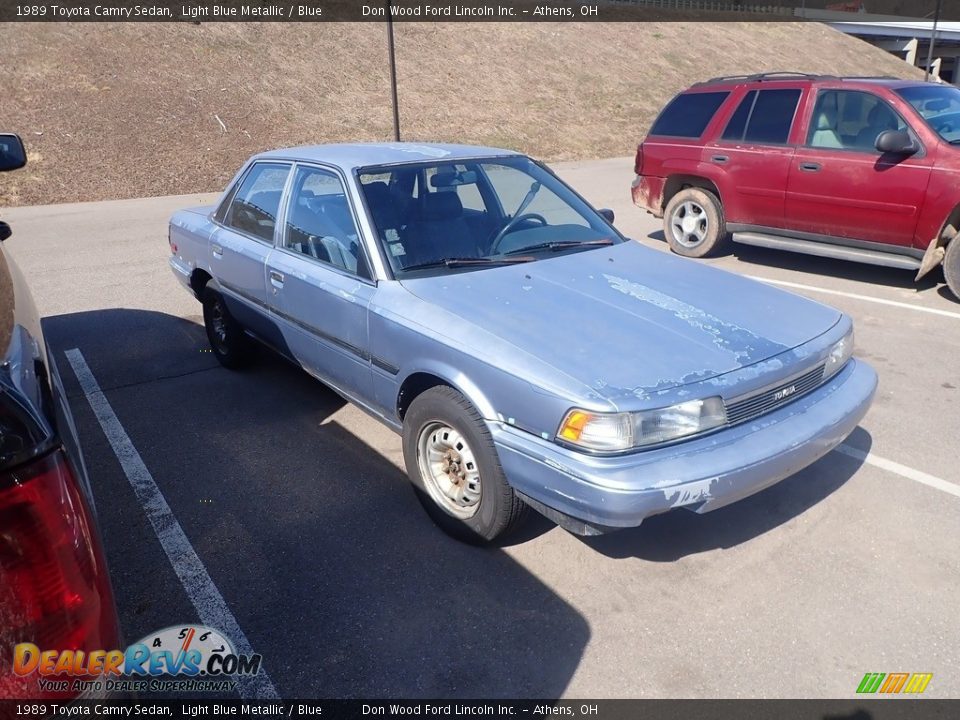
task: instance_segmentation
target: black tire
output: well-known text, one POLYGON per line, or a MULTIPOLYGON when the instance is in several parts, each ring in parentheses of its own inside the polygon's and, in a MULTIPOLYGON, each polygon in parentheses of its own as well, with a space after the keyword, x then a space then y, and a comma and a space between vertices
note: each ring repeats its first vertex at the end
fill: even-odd
POLYGON ((672 251, 685 257, 700 258, 708 256, 720 249, 725 243, 727 234, 722 204, 715 194, 701 188, 686 188, 675 194, 667 204, 664 213, 664 233, 672 251))
POLYGON ((943 269, 947 285, 955 297, 960 301, 960 235, 957 235, 947 246, 943 261, 943 269))
MULTIPOLYGON (((403 450, 407 472, 419 500, 434 522, 447 533, 457 539, 472 544, 487 544, 503 537, 518 527, 526 517, 528 508, 507 482, 489 432, 481 416, 462 394, 449 386, 436 386, 425 391, 412 401, 404 418, 403 433, 403 450), (451 448, 456 456, 454 467, 459 468, 462 460, 464 472, 472 469, 472 464, 462 459, 472 455, 479 473, 479 499, 473 508, 457 508, 465 512, 474 512, 470 517, 458 516, 433 495, 442 495, 442 490, 426 476, 430 469, 421 469, 421 444, 431 445, 429 437, 444 438, 443 429, 452 429, 466 442, 466 452, 462 457, 451 448)), ((451 507, 458 504, 452 500, 445 500, 451 507)), ((457 482, 469 483, 464 479, 457 482)))
POLYGON ((208 287, 203 290, 203 314, 206 332, 213 354, 221 365, 230 369, 240 369, 249 365, 253 358, 256 349, 253 341, 244 331, 243 327, 232 317, 220 293, 208 287))

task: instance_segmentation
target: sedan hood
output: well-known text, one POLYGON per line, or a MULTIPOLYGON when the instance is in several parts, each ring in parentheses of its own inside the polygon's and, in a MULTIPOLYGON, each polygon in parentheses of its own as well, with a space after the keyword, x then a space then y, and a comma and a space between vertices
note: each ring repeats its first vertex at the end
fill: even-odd
POLYGON ((626 242, 607 248, 570 253, 534 262, 402 281, 404 287, 421 299, 466 321, 440 332, 457 335, 459 345, 471 346, 470 324, 524 351, 526 358, 532 357, 612 400, 626 392, 639 397, 724 374, 765 360, 796 347, 829 330, 842 317, 837 310, 706 265, 626 242))

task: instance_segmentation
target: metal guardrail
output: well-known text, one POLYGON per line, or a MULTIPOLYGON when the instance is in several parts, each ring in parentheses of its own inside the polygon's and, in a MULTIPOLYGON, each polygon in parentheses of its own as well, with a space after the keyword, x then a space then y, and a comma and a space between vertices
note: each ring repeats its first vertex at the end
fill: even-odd
POLYGON ((653 9, 719 12, 766 14, 792 16, 796 13, 794 8, 777 5, 734 2, 729 0, 630 0, 630 3, 653 9))

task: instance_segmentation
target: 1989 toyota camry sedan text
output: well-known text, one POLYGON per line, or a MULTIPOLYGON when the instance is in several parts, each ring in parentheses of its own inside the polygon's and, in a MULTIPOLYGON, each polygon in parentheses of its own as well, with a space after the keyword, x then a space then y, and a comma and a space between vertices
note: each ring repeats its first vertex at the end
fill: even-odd
POLYGON ((255 155, 243 166, 215 207, 179 211, 171 220, 169 239, 175 275, 201 302, 212 351, 223 365, 235 369, 250 361, 256 340, 281 354, 402 434, 406 469, 424 507, 441 527, 465 541, 491 541, 517 525, 530 505, 572 532, 591 534, 640 524, 645 517, 679 507, 707 512, 760 490, 802 469, 838 445, 860 422, 875 393, 876 375, 869 366, 853 358, 852 321, 837 310, 732 274, 648 249, 619 235, 611 211, 596 211, 544 166, 520 154, 486 147, 398 144, 317 145, 255 155))

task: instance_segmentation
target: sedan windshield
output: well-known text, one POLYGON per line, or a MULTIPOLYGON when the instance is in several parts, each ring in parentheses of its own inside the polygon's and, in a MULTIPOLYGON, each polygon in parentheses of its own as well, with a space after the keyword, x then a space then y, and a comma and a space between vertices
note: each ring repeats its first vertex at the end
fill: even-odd
POLYGON ((609 223, 552 174, 527 157, 515 156, 366 168, 358 173, 369 214, 394 273, 430 274, 481 269, 534 261, 561 253, 585 251, 623 241, 621 236, 609 223))
POLYGON ((950 86, 927 84, 929 85, 905 87, 895 91, 913 106, 929 126, 945 140, 953 144, 960 144, 960 89, 950 86))

